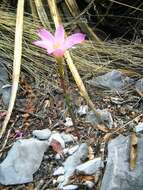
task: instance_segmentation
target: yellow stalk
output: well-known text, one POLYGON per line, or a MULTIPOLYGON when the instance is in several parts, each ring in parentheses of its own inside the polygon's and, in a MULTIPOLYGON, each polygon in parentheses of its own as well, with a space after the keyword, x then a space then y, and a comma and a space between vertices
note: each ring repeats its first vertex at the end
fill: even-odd
POLYGON ((41 0, 36 0, 34 1, 36 6, 37 12, 41 22, 44 27, 50 29, 48 30, 52 30, 51 26, 50 28, 50 23, 47 15, 44 8, 43 4, 41 0))
POLYGON ((23 26, 23 22, 24 4, 24 0, 18 0, 17 9, 16 25, 15 32, 15 39, 14 52, 13 69, 13 77, 12 79, 13 81, 11 95, 9 104, 7 114, 3 123, 2 128, 0 132, 0 139, 4 133, 5 133, 7 125, 9 121, 14 105, 18 88, 19 79, 20 73, 21 62, 22 48, 22 42, 23 26))

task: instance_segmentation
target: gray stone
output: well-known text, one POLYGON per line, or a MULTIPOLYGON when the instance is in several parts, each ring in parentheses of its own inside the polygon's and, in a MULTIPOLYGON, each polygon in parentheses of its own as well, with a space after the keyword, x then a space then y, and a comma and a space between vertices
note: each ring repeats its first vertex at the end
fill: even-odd
POLYGON ((32 133, 32 135, 36 137, 41 140, 48 140, 51 134, 51 132, 48 128, 46 129, 38 130, 34 130, 32 133))
POLYGON ((4 65, 8 63, 4 60, 4 59, 0 57, 0 96, 2 93, 2 87, 8 83, 8 74, 7 70, 4 65))
POLYGON ((66 144, 67 143, 73 142, 77 140, 77 137, 76 137, 71 134, 67 134, 63 132, 60 134, 66 144))
POLYGON ((33 174, 39 169, 41 162, 43 158, 44 153, 47 149, 48 148, 48 144, 47 141, 40 141, 36 139, 32 138, 30 139, 18 140, 18 141, 14 143, 14 144, 8 153, 7 157, 5 159, 0 165, 0 183, 5 185, 20 184, 27 183, 33 181, 33 174))
POLYGON ((143 188, 143 147, 143 138, 139 138, 138 141, 137 156, 137 160, 135 169, 132 171, 129 170, 129 137, 125 137, 121 135, 116 138, 110 141, 108 145, 108 156, 106 168, 103 178, 101 188, 101 190, 142 190, 143 188))
POLYGON ((79 145, 76 145, 74 146, 70 148, 69 147, 68 154, 71 155, 76 151, 77 151, 77 150, 79 147, 79 145))
MULTIPOLYGON (((104 124, 105 123, 108 128, 112 128, 113 124, 113 120, 110 112, 109 112, 105 109, 102 110, 98 109, 96 110, 100 113, 101 117, 101 122, 102 120, 104 124)), ((86 122, 88 122, 94 125, 94 124, 98 124, 98 122, 99 124, 98 119, 93 111, 90 111, 86 116, 86 122)))
POLYGON ((9 103, 11 95, 11 92, 12 86, 9 84, 5 85, 4 85, 1 90, 3 103, 7 106, 9 103))
POLYGON ((8 80, 8 74, 6 69, 3 65, 2 63, 1 65, 1 57, 0 60, 0 81, 1 81, 5 84, 8 80))
POLYGON ((79 145, 76 145, 70 148, 71 147, 68 147, 63 149, 63 155, 72 155, 79 147, 79 145))
POLYGON ((53 176, 63 175, 65 170, 64 171, 64 167, 62 166, 58 168, 54 171, 53 176))
POLYGON ((141 79, 139 79, 135 84, 136 89, 140 91, 141 92, 143 92, 143 78, 141 79))
POLYGON ((143 122, 140 122, 136 127, 135 125, 135 129, 136 133, 142 133, 143 131, 143 122))
POLYGON ((112 71, 100 76, 98 76, 92 79, 87 81, 87 83, 93 86, 95 86, 101 88, 114 90, 118 90, 119 91, 128 85, 132 83, 133 83, 133 79, 131 79, 119 71, 115 70, 112 71))
POLYGON ((77 151, 72 154, 72 155, 67 158, 63 165, 64 165, 64 169, 65 171, 64 175, 64 179, 62 183, 59 184, 59 188, 61 188, 66 185, 67 185, 67 184, 69 181, 70 177, 74 174, 76 167, 82 163, 83 162, 84 162, 88 155, 88 145, 86 143, 82 143, 77 150, 77 151))
POLYGON ((76 172, 77 174, 92 175, 94 174, 102 168, 104 167, 103 161, 102 161, 100 157, 98 158, 96 158, 92 160, 90 160, 76 167, 76 172))

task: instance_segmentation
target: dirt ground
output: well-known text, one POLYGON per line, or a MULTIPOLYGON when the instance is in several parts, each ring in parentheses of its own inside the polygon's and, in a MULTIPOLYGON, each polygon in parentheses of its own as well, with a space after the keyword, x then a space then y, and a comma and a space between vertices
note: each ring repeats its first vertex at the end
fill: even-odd
MULTIPOLYGON (((64 121, 68 114, 63 98, 62 93, 60 89, 49 88, 47 84, 42 81, 38 85, 33 81, 26 78, 20 81, 20 86, 17 97, 16 102, 12 116, 10 120, 8 129, 3 139, 3 143, 7 139, 9 139, 4 149, 0 153, 2 154, 1 161, 5 158, 9 149, 17 139, 17 135, 19 132, 22 134, 22 138, 27 138, 31 136, 33 130, 38 129, 42 129, 47 128, 61 132, 71 133, 78 138, 78 142, 87 142, 92 150, 92 154, 96 157, 100 155, 104 161, 107 155, 107 144, 108 140, 114 138, 120 134, 129 135, 131 131, 133 131, 134 126, 140 121, 143 121, 143 117, 137 117, 142 113, 143 109, 143 100, 137 92, 131 87, 121 94, 117 92, 112 92, 86 85, 91 98, 94 103, 96 108, 103 109, 108 109, 112 116, 114 121, 114 125, 112 129, 108 129, 106 126, 100 125, 94 125, 90 124, 85 121, 85 117, 81 117, 76 113, 76 126, 68 127, 64 126, 64 121)), ((56 189, 56 185, 53 185, 53 180, 56 178, 52 176, 54 169, 58 164, 54 158, 55 152, 51 149, 45 155, 43 159, 42 163, 38 171, 34 175, 34 180, 32 183, 19 185, 9 186, 4 186, 0 185, 0 190, 41 190, 56 189)), ((69 91, 72 98, 73 105, 75 110, 82 105, 86 104, 85 100, 79 95, 76 85, 74 83, 70 83, 70 87, 69 91)), ((91 179, 96 181, 96 184, 98 184, 97 189, 99 189, 104 171, 105 170, 101 170, 97 180, 94 179, 94 176, 90 176, 91 179)), ((81 176, 79 177, 73 177, 74 183, 82 184, 86 177, 81 176)), ((4 118, 4 112, 1 112, 1 123, 4 118)), ((1 108, 6 109, 1 100, 1 108)), ((81 187, 81 189, 85 189, 85 187, 81 187)))

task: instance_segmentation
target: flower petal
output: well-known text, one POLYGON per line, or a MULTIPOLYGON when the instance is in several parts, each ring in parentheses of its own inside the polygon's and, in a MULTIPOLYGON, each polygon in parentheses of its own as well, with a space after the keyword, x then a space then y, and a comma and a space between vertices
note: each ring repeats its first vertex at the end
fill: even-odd
POLYGON ((55 49, 53 52, 53 56, 58 57, 63 57, 65 52, 63 49, 55 49))
POLYGON ((74 34, 68 37, 67 38, 64 44, 64 48, 67 49, 68 49, 75 45, 76 44, 83 42, 85 40, 85 36, 87 35, 81 33, 77 33, 75 34, 74 34))
POLYGON ((55 43, 63 44, 64 40, 64 29, 62 25, 58 25, 60 26, 57 26, 55 33, 55 43))
POLYGON ((46 41, 42 41, 38 40, 40 41, 34 41, 33 44, 37 46, 41 47, 45 49, 47 49, 48 54, 51 54, 54 50, 52 45, 46 41))
POLYGON ((43 40, 45 40, 50 41, 48 42, 53 44, 54 42, 54 36, 48 31, 44 29, 41 29, 37 31, 38 36, 43 40))

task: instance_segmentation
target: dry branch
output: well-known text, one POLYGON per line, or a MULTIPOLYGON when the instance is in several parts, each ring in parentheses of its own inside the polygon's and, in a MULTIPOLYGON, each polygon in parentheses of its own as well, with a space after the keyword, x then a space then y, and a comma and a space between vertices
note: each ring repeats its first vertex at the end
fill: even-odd
POLYGON ((19 0, 17 6, 17 15, 16 20, 15 37, 14 53, 13 68, 13 81, 11 95, 8 109, 7 114, 3 123, 2 130, 0 132, 0 138, 1 138, 3 134, 4 134, 8 123, 13 109, 16 97, 16 92, 17 94, 19 80, 20 72, 21 63, 22 47, 22 41, 23 27, 23 23, 24 5, 24 0, 19 0))

